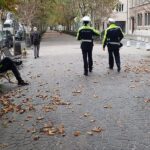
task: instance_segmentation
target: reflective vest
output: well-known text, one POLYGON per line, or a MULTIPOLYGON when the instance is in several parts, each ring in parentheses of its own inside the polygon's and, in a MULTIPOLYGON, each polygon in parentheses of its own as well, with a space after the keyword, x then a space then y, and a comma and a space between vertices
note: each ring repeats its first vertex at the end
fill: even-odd
POLYGON ((99 30, 98 32, 97 30, 93 28, 88 25, 86 27, 85 25, 80 28, 79 29, 77 35, 77 40, 81 40, 83 42, 93 42, 93 36, 95 35, 96 36, 100 36, 99 30))
POLYGON ((104 49, 106 45, 109 44, 116 45, 120 45, 120 42, 124 36, 124 35, 121 28, 114 24, 111 24, 105 31, 103 39, 103 43, 102 41, 103 45, 103 47, 104 49))

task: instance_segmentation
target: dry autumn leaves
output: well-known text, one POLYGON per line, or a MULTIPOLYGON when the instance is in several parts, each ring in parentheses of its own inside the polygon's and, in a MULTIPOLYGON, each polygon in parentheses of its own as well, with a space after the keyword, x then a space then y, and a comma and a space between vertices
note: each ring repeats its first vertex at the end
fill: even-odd
MULTIPOLYGON (((33 119, 35 119, 35 116, 31 115, 28 115, 28 112, 32 111, 36 112, 36 107, 31 103, 32 99, 33 98, 26 98, 20 101, 20 104, 16 104, 12 101, 12 96, 21 99, 22 96, 21 92, 23 92, 19 90, 18 92, 4 95, 0 98, 0 102, 2 106, 2 108, 0 111, 0 116, 2 117, 8 113, 16 113, 21 115, 25 113, 27 115, 25 120, 23 121, 27 122, 33 119)), ((36 141, 40 139, 40 135, 43 134, 49 136, 53 136, 57 135, 66 136, 65 129, 64 125, 63 124, 56 126, 53 125, 53 123, 44 123, 43 127, 41 128, 39 128, 35 125, 38 124, 42 124, 46 119, 42 116, 40 116, 36 118, 36 124, 30 128, 28 128, 27 127, 26 132, 32 134, 32 140, 36 141)), ((68 106, 72 104, 69 102, 64 101, 60 96, 59 94, 55 94, 55 95, 50 97, 51 100, 49 104, 44 105, 42 108, 43 111, 47 113, 47 112, 54 111, 56 110, 58 106, 62 105, 63 106, 68 106)), ((103 131, 104 130, 99 127, 97 129, 96 127, 91 130, 92 131, 87 132, 86 131, 87 135, 94 135, 95 132, 99 133, 103 131)), ((49 98, 48 95, 44 94, 39 94, 35 96, 43 100, 47 100, 49 98)), ((76 131, 72 134, 77 137, 81 135, 81 131, 76 131)), ((76 94, 80 94, 81 92, 80 90, 76 90, 72 93, 76 94)), ((90 115, 88 112, 86 113, 84 113, 83 117, 89 117, 90 115)), ((20 123, 21 127, 25 128, 25 123, 21 122, 23 123, 20 123)), ((7 126, 8 121, 3 124, 5 125, 3 126, 7 126)), ((95 120, 91 120, 91 122, 95 123, 95 120)), ((10 120, 12 124, 14 122, 10 120)), ((81 105, 83 104, 78 104, 81 105)))
MULTIPOLYGON (((64 124, 56 125, 50 122, 51 123, 44 123, 48 120, 43 116, 39 116, 35 118, 35 117, 31 115, 27 115, 26 119, 23 121, 28 121, 34 119, 36 120, 36 123, 40 124, 40 128, 36 125, 26 129, 26 132, 32 134, 32 139, 35 141, 39 140, 41 135, 51 136, 60 135, 64 137, 65 136, 66 136, 65 128, 64 124)), ((32 104, 31 98, 26 98, 22 100, 21 100, 21 104, 16 104, 11 101, 11 98, 15 96, 16 98, 21 99, 23 95, 24 97, 25 95, 20 93, 24 91, 18 91, 18 93, 7 94, 3 96, 0 98, 0 102, 2 106, 2 108, 0 111, 0 117, 1 117, 8 113, 14 112, 20 115, 25 114, 26 114, 31 111, 37 111, 37 109, 34 104, 32 104)), ((44 112, 44 114, 54 111, 56 111, 57 108, 61 106, 68 106, 71 108, 73 108, 71 103, 66 101, 61 98, 61 94, 58 94, 60 90, 56 90, 54 95, 50 96, 48 95, 50 91, 46 91, 42 92, 41 90, 36 91, 38 94, 34 96, 44 102, 46 101, 41 107, 42 112, 44 112)), ((71 134, 76 137, 78 137, 84 134, 92 136, 95 134, 100 133, 104 131, 104 129, 100 127, 95 127, 86 131, 79 131, 79 129, 76 130, 78 131, 73 131, 71 134)), ((142 72, 142 73, 146 72, 150 72, 148 68, 145 68, 141 69, 137 67, 131 68, 130 66, 126 66, 125 72, 129 72, 127 71, 132 71, 136 73, 142 72)), ((73 89, 72 94, 74 96, 78 96, 84 93, 84 87, 81 85, 77 86, 79 87, 73 89)), ((110 104, 105 104, 107 105, 101 106, 105 109, 112 109, 112 105, 110 104)), ((83 117, 87 118, 92 115, 88 112, 83 114, 81 118, 83 118, 83 117)), ((95 93, 94 92, 93 98, 95 99, 99 99, 100 97, 95 93)), ((145 99, 144 102, 146 103, 150 103, 150 99, 145 99)), ((46 84, 39 82, 39 84, 40 88, 46 84)), ((96 122, 97 121, 91 119, 90 123, 92 124, 96 122)), ((133 85, 129 88, 135 88, 136 86, 137 85, 133 85)), ((36 78, 40 78, 40 75, 37 75, 36 78)), ((83 104, 81 103, 76 104, 82 106, 83 104)), ((98 83, 98 81, 94 81, 93 83, 98 83)), ((23 123, 20 125, 25 127, 23 123)), ((139 81, 135 81, 136 84, 139 81)), ((130 82, 134 83, 133 81, 130 82)), ((27 90, 29 89, 24 89, 27 90)))
MULTIPOLYGON (((89 135, 93 136, 95 132, 96 133, 100 133, 105 130, 99 127, 93 127, 95 128, 91 129, 91 131, 86 132, 88 136, 89 135)), ((76 136, 76 137, 81 135, 81 131, 76 131, 72 134, 75 136, 76 136)))

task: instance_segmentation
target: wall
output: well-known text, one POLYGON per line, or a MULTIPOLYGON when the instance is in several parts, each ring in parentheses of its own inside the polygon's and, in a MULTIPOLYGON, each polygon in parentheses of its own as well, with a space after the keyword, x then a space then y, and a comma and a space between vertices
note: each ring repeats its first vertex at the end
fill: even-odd
POLYGON ((130 17, 129 32, 130 34, 135 35, 139 37, 143 37, 144 42, 145 41, 144 38, 144 36, 146 40, 150 35, 150 23, 149 25, 145 25, 145 14, 146 12, 150 12, 150 2, 146 2, 145 0, 141 1, 143 0, 139 1, 131 0, 130 5, 130 14, 128 15, 130 15, 129 19, 130 17), (141 13, 143 16, 142 21, 142 25, 138 25, 138 18, 137 20, 138 13, 141 13))

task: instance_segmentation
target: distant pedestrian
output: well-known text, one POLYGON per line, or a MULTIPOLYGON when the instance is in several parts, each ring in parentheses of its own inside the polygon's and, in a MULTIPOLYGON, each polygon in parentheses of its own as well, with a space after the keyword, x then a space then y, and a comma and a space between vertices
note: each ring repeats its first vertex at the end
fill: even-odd
POLYGON ((103 41, 103 50, 105 50, 105 48, 106 44, 108 48, 109 60, 109 69, 113 69, 114 65, 114 56, 115 58, 116 64, 118 69, 117 69, 119 73, 121 69, 120 57, 120 53, 119 50, 121 46, 122 48, 122 43, 120 43, 124 36, 122 31, 120 27, 119 27, 115 24, 115 20, 111 18, 108 19, 109 25, 109 26, 105 31, 103 41))
POLYGON ((84 25, 80 28, 79 29, 77 35, 77 39, 80 40, 81 40, 81 47, 83 56, 84 68, 84 75, 87 76, 88 76, 88 71, 91 72, 92 72, 93 66, 92 49, 93 51, 93 36, 100 36, 100 35, 99 31, 98 31, 91 27, 90 27, 89 23, 90 25, 91 20, 89 16, 86 16, 82 18, 83 24, 84 25))
POLYGON ((34 58, 37 59, 35 58, 39 57, 39 53, 40 47, 41 36, 39 32, 38 30, 37 32, 37 27, 34 27, 33 29, 33 33, 31 35, 31 40, 32 44, 34 47, 34 58))
POLYGON ((29 84, 26 82, 23 81, 25 80, 22 80, 21 76, 16 66, 15 62, 10 59, 11 58, 5 57, 4 59, 0 61, 0 73, 3 73, 9 70, 11 70, 16 78, 18 82, 18 85, 24 86, 29 84))

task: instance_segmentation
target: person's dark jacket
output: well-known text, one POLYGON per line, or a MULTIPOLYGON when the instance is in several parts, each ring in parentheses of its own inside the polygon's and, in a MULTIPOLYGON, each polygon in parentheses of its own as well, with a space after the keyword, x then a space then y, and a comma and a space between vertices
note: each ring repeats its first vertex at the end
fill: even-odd
POLYGON ((105 31, 103 39, 103 48, 105 48, 105 46, 111 44, 109 45, 114 45, 120 47, 121 47, 122 44, 119 42, 123 39, 124 35, 121 29, 121 28, 114 24, 111 24, 105 31))
POLYGON ((31 43, 34 45, 39 45, 41 40, 41 36, 39 32, 37 30, 35 33, 34 31, 31 35, 31 43))

